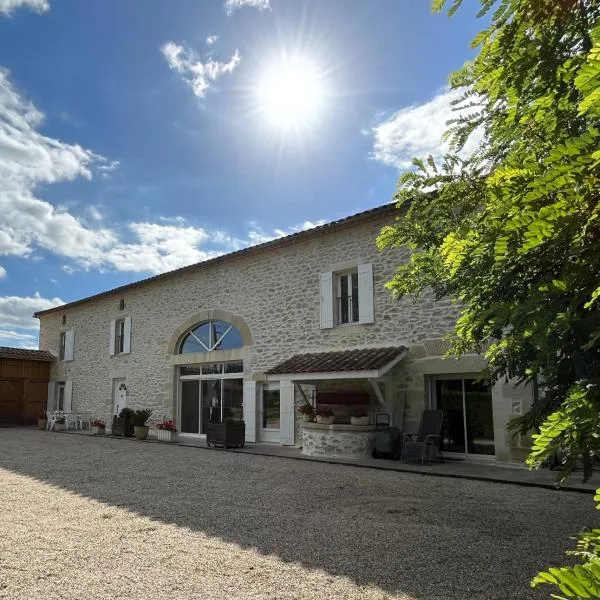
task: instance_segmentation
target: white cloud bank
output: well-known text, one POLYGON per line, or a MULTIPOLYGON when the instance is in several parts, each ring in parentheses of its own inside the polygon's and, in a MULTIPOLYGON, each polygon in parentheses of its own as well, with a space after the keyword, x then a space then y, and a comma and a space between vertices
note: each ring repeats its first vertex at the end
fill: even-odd
POLYGON ((48 0, 0 0, 0 15, 9 16, 17 9, 21 7, 26 7, 36 12, 42 13, 48 11, 50 7, 48 0))
MULTIPOLYGON (((387 165, 402 169, 411 168, 413 157, 424 158, 430 154, 438 161, 449 149, 448 143, 442 140, 442 135, 446 130, 448 121, 457 117, 458 113, 452 109, 451 103, 461 97, 464 92, 457 90, 446 90, 424 104, 410 106, 400 110, 373 128, 371 132, 374 138, 374 146, 370 157, 387 165)), ((462 153, 469 154, 476 146, 481 138, 475 131, 469 139, 462 153)))
POLYGON ((170 41, 162 46, 161 51, 171 69, 181 75, 183 79, 191 88, 196 96, 204 97, 211 84, 223 75, 232 73, 240 62, 240 55, 237 49, 228 62, 220 62, 210 58, 204 63, 193 50, 170 41))
POLYGON ((225 0, 224 6, 226 11, 229 16, 237 9, 244 7, 248 7, 255 8, 261 11, 268 9, 270 9, 270 0, 225 0))

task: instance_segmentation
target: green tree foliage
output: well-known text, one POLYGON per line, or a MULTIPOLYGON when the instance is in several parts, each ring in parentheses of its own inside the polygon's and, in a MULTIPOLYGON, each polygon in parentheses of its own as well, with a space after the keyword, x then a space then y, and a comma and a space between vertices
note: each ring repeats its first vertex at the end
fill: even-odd
MULTIPOLYGON (((396 295, 418 297, 428 287, 439 298, 448 296, 458 300, 462 308, 452 339, 452 353, 485 352, 493 380, 509 377, 524 382, 540 379, 542 398, 512 426, 521 432, 538 431, 528 465, 538 467, 560 448, 565 456, 563 479, 570 473, 578 456, 585 461, 585 477, 589 477, 591 461, 600 444, 600 0, 481 0, 480 14, 488 26, 472 40, 479 54, 451 76, 450 87, 464 91, 446 136, 451 149, 442 161, 414 159, 415 169, 400 176, 396 197, 402 215, 393 226, 384 228, 378 240, 381 247, 409 246, 413 252, 409 263, 401 266, 389 285, 396 295), (472 153, 464 155, 464 143, 475 136, 481 141, 472 153)), ((457 11, 463 0, 433 0, 434 10, 457 11)))

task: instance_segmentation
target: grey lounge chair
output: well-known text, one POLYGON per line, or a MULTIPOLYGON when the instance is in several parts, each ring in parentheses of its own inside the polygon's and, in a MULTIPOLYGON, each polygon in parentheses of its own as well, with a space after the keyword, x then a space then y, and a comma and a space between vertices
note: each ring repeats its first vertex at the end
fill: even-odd
POLYGON ((415 434, 405 434, 404 439, 402 455, 402 460, 412 460, 416 459, 424 463, 425 461, 429 462, 431 458, 439 456, 439 451, 443 418, 443 411, 439 410, 424 410, 422 414, 418 432, 415 434))

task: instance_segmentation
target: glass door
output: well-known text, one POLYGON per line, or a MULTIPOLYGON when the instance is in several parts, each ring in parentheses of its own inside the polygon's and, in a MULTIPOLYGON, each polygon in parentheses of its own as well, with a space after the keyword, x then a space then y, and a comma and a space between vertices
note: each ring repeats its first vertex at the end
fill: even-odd
POLYGON ((199 434, 200 428, 200 382, 197 380, 181 380, 181 400, 180 429, 181 433, 199 434))
POLYGON ((488 381, 482 381, 472 378, 449 377, 434 379, 435 406, 444 412, 444 419, 442 431, 442 451, 453 454, 472 455, 495 455, 491 387, 488 381))
POLYGON ((276 442, 280 442, 280 393, 279 384, 268 383, 263 385, 261 394, 260 419, 261 426, 260 431, 260 439, 263 441, 276 442))

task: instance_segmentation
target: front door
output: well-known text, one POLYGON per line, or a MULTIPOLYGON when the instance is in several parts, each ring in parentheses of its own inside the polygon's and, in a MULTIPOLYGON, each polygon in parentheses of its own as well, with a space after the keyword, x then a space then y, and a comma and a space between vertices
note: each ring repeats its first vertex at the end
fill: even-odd
POLYGON ((113 414, 118 416, 121 410, 127 406, 127 390, 125 380, 125 378, 114 378, 113 381, 113 414))
POLYGON ((280 423, 281 419, 280 404, 280 389, 278 383, 268 383, 262 385, 260 401, 260 420, 259 437, 261 441, 272 442, 280 442, 280 423))
POLYGON ((494 456, 495 452, 491 387, 489 382, 467 377, 440 376, 434 379, 435 406, 444 412, 444 418, 442 432, 442 451, 452 454, 486 456, 494 456))

